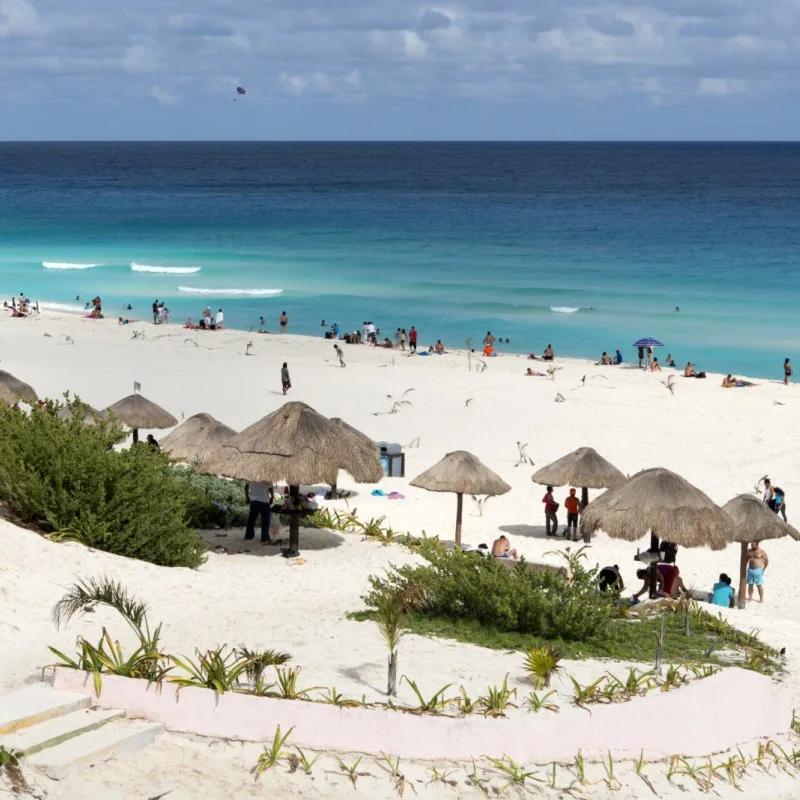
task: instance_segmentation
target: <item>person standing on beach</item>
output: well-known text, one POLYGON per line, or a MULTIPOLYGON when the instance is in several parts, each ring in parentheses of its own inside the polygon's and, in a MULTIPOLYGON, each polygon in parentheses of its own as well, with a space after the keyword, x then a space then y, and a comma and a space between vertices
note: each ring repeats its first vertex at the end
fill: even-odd
POLYGON ((405 351, 405 347, 407 339, 406 329, 400 329, 399 337, 399 341, 402 351, 405 351))
POLYGON ((153 324, 158 324, 159 310, 159 302, 157 298, 152 304, 153 320, 153 324))
POLYGON ((281 378, 283 394, 286 395, 287 391, 291 388, 291 384, 289 372, 287 362, 284 362, 282 366, 281 373, 281 378))
POLYGON ((491 333, 491 331, 487 331, 487 333, 483 341, 483 345, 486 346, 492 347, 495 341, 495 337, 491 333))
POLYGON ((644 355, 645 357, 644 349, 645 348, 640 346, 639 348, 638 346, 638 367, 641 369, 643 365, 644 355))
POLYGON ((793 372, 790 362, 790 359, 787 357, 784 362, 784 385, 788 385, 793 372))
POLYGON ((545 495, 542 500, 545 508, 546 528, 546 536, 556 536, 558 532, 558 521, 556 513, 559 507, 553 496, 553 486, 547 486, 545 495), (551 523, 552 525, 552 533, 551 530, 551 523))
POLYGON ((217 331, 223 329, 224 323, 224 316, 222 308, 219 308, 215 319, 215 327, 217 331))
POLYGON ((280 328, 280 332, 284 335, 287 331, 288 321, 288 317, 285 310, 283 310, 279 318, 280 328))
POLYGON ((245 540, 254 540, 256 520, 260 517, 261 523, 261 543, 266 544, 270 543, 269 531, 271 518, 271 505, 273 497, 273 489, 271 483, 261 482, 247 482, 245 486, 245 499, 249 506, 249 512, 246 527, 245 540))
POLYGON ((409 332, 409 339, 410 351, 416 352, 417 348, 417 338, 418 336, 416 328, 412 325, 409 332))
POLYGON ((748 560, 746 578, 748 593, 748 601, 753 600, 753 588, 757 586, 760 604, 764 602, 763 576, 769 562, 768 556, 762 548, 761 550, 759 542, 752 542, 748 550, 747 557, 748 560))
POLYGON ((334 348, 336 352, 339 362, 340 367, 346 367, 346 364, 344 360, 343 353, 342 349, 340 348, 338 344, 334 344, 334 348))
POLYGON ((569 539, 571 534, 572 541, 577 541, 578 537, 578 522, 580 510, 580 503, 577 497, 575 488, 570 488, 569 492, 569 496, 565 499, 564 504, 567 511, 567 525, 562 535, 569 539))

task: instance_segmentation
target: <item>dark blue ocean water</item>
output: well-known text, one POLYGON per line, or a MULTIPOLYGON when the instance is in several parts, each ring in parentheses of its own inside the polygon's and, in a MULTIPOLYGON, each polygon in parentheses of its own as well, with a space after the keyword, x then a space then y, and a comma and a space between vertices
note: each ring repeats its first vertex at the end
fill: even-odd
POLYGON ((635 338, 654 335, 681 364, 690 359, 701 369, 779 377, 784 356, 800 356, 800 144, 489 144, 72 143, 68 144, 0 144, 0 291, 71 306, 99 293, 111 315, 129 301, 145 319, 154 298, 167 301, 174 323, 197 317, 206 305, 224 308, 229 326, 249 328, 264 314, 273 330, 282 309, 290 315, 290 332, 319 335, 321 318, 351 330, 370 318, 386 332, 416 325, 425 344, 440 338, 448 345, 463 346, 469 336, 478 344, 487 330, 512 342, 505 348, 526 353, 552 343, 557 354, 595 357, 619 347, 628 358, 635 338))

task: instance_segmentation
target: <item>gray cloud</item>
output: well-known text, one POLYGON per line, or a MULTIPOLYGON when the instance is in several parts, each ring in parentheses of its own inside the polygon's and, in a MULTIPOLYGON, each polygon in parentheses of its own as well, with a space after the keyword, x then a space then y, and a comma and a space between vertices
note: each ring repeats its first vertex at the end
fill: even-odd
POLYGON ((732 0, 599 0, 588 7, 584 0, 542 0, 534 6, 515 0, 462 0, 432 5, 408 5, 382 0, 191 0, 123 0, 111 5, 101 0, 0 0, 0 102, 15 102, 28 91, 41 102, 79 101, 98 94, 101 85, 116 98, 134 98, 167 106, 179 99, 181 108, 202 107, 213 95, 226 93, 234 80, 249 86, 248 104, 282 102, 361 102, 379 106, 399 100, 445 100, 528 101, 532 96, 623 97, 639 103, 643 96, 692 103, 694 98, 754 97, 768 83, 772 94, 793 93, 800 54, 800 10, 795 0, 761 0, 758 6, 732 0), (75 75, 74 83, 58 79, 75 75))

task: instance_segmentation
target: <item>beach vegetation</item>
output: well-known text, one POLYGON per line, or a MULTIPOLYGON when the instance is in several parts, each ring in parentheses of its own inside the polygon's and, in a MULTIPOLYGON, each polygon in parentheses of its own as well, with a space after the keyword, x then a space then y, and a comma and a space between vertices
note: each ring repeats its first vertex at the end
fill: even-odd
POLYGON ((299 746, 295 746, 297 753, 299 766, 301 767, 306 775, 311 775, 315 764, 320 759, 320 754, 318 754, 311 760, 299 746))
POLYGON ((4 443, 3 457, 0 461, 0 498, 21 521, 61 540, 77 541, 89 547, 166 566, 198 567, 204 560, 205 545, 190 523, 190 508, 194 498, 186 483, 174 470, 168 457, 142 444, 118 451, 113 447, 123 439, 122 430, 112 418, 97 418, 94 425, 84 424, 86 406, 77 399, 66 398, 63 404, 52 401, 23 413, 0 406, 0 438, 4 443), (63 407, 69 410, 66 420, 58 417, 63 407))
POLYGON ((227 652, 227 645, 204 651, 195 650, 196 658, 169 656, 170 660, 185 674, 169 676, 168 680, 180 688, 189 687, 210 688, 220 694, 238 689, 241 676, 245 674, 250 661, 237 655, 235 651, 227 652))
POLYGON ((559 713, 560 709, 558 705, 549 699, 557 694, 554 689, 542 695, 534 691, 530 692, 525 700, 525 704, 531 713, 538 713, 544 710, 559 713))
POLYGON ((297 684, 301 671, 300 667, 280 669, 276 666, 277 682, 278 691, 271 696, 289 700, 308 700, 311 692, 319 689, 323 687, 310 687, 303 689, 298 688, 297 684))
POLYGON ((536 689, 549 688, 552 676, 562 669, 560 665, 561 655, 558 650, 552 647, 536 647, 530 649, 526 655, 524 667, 536 689))
POLYGON ((285 734, 282 733, 280 725, 278 725, 270 745, 259 756, 254 770, 256 779, 259 777, 267 770, 275 767, 287 754, 284 748, 289 737, 294 729, 294 727, 290 728, 285 734))
POLYGON ((539 778, 539 770, 527 770, 509 756, 505 755, 500 759, 484 756, 492 765, 495 770, 509 780, 502 788, 502 791, 513 785, 520 786, 524 786, 526 782, 530 780, 540 783, 545 783, 545 779, 539 778))
POLYGON ((368 775, 366 774, 368 773, 358 772, 358 768, 364 756, 360 756, 356 761, 349 765, 340 758, 337 757, 336 761, 340 769, 350 780, 354 788, 356 787, 357 779, 359 777, 368 775))
POLYGON ((445 693, 453 684, 447 684, 434 693, 430 698, 426 699, 419 688, 416 682, 404 675, 403 678, 414 693, 418 701, 418 706, 413 710, 419 713, 426 713, 436 715, 440 715, 451 705, 457 703, 457 698, 446 698, 445 693))
POLYGON ((337 691, 336 687, 327 688, 323 694, 321 694, 319 702, 336 706, 341 708, 358 707, 363 704, 359 701, 348 698, 337 691))
POLYGON ((194 528, 200 530, 211 530, 217 528, 244 527, 247 522, 249 510, 245 495, 245 481, 200 474, 192 467, 179 465, 173 467, 173 471, 180 479, 193 498, 189 506, 189 524, 194 528))
POLYGON ((0 776, 5 778, 13 796, 27 795, 31 793, 31 789, 24 777, 20 768, 20 761, 24 756, 24 752, 17 750, 9 750, 0 743, 0 776))
POLYGON ((510 689, 508 686, 508 674, 506 674, 503 684, 499 687, 493 686, 488 687, 486 696, 482 696, 478 701, 478 705, 485 717, 486 716, 496 717, 505 716, 505 710, 518 707, 511 700, 516 697, 517 693, 516 688, 510 689))
POLYGON ((236 657, 246 662, 245 673, 248 682, 253 685, 258 684, 263 678, 265 670, 271 666, 280 666, 291 660, 291 654, 271 649, 263 650, 253 650, 242 644, 235 647, 233 652, 236 657))
POLYGON ((448 769, 444 768, 440 770, 436 766, 432 766, 428 770, 431 776, 427 783, 428 786, 432 783, 441 783, 453 787, 457 786, 457 782, 452 777, 456 771, 452 769, 448 769))

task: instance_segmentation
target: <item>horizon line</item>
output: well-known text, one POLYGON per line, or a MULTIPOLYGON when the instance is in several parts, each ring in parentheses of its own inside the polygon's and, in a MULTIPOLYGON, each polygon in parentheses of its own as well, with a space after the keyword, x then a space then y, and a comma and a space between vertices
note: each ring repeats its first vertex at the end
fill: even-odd
POLYGON ((800 139, 790 139, 785 139, 0 139, 0 145, 19 144, 215 144, 299 144, 320 145, 349 144, 546 144, 554 145, 583 144, 601 144, 612 145, 617 144, 638 145, 659 144, 714 145, 759 144, 800 144, 800 139))

